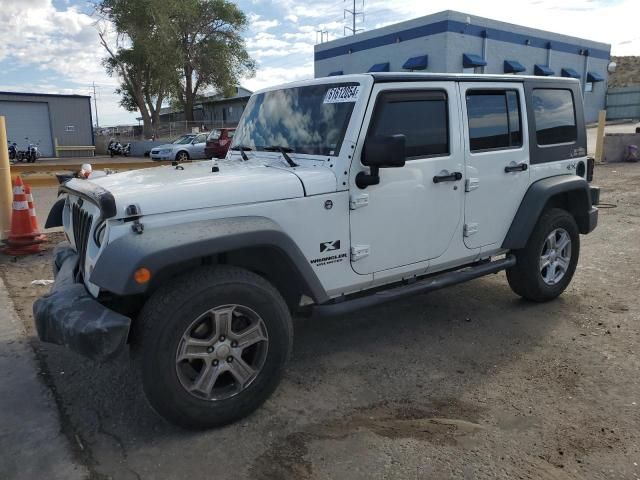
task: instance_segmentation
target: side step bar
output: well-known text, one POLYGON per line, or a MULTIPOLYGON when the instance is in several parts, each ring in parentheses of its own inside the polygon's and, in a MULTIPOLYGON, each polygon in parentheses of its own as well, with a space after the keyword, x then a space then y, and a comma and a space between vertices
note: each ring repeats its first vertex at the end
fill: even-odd
POLYGON ((484 263, 464 268, 459 270, 436 274, 416 282, 381 291, 365 296, 330 304, 315 305, 311 307, 311 317, 323 317, 347 314, 360 309, 376 306, 384 303, 418 294, 425 293, 468 281, 485 275, 502 271, 515 265, 516 261, 514 254, 492 262, 484 263))

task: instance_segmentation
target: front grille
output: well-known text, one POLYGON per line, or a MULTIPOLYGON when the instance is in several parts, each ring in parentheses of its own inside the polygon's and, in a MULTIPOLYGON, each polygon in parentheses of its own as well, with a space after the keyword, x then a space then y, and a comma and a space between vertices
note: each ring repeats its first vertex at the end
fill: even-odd
POLYGON ((82 209, 80 205, 75 202, 72 206, 72 216, 73 232, 76 249, 79 257, 79 262, 80 272, 84 272, 85 259, 90 232, 93 220, 93 216, 82 209))
POLYGON ((159 150, 153 150, 152 149, 151 154, 159 154, 159 150))

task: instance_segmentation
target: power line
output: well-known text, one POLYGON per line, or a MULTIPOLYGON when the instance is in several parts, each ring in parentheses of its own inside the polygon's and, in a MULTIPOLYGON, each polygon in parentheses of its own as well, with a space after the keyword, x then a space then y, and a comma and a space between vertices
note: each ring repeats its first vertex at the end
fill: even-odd
POLYGON ((343 32, 346 37, 347 30, 351 32, 351 35, 354 35, 360 31, 365 30, 362 28, 356 28, 356 22, 358 15, 362 15, 362 20, 364 23, 364 0, 362 0, 362 10, 358 11, 356 7, 356 0, 353 0, 353 8, 350 10, 345 8, 343 14, 344 19, 346 19, 348 13, 351 17, 352 21, 352 27, 346 26, 345 24, 343 32))

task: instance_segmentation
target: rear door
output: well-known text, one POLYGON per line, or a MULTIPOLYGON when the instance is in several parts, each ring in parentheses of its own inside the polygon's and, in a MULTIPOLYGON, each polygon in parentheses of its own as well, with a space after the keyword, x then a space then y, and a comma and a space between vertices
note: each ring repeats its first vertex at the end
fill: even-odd
POLYGON ((487 249, 499 247, 507 232, 529 184, 529 141, 524 89, 521 83, 469 83, 460 83, 465 136, 464 147, 466 178, 465 184, 464 241, 467 248, 487 247, 487 249))

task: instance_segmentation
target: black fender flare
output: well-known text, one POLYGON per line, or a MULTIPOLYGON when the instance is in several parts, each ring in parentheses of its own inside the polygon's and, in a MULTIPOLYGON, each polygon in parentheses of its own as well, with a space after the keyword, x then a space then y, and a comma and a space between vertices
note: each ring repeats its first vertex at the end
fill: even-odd
POLYGON ((45 223, 45 228, 62 227, 63 225, 63 211, 65 203, 65 198, 59 198, 54 204, 50 210, 45 223))
POLYGON ((502 248, 513 250, 523 248, 526 244, 539 218, 550 199, 559 194, 571 193, 571 200, 570 211, 574 216, 579 227, 580 233, 589 233, 592 229, 589 218, 592 207, 589 183, 585 179, 576 175, 559 175, 539 180, 531 184, 524 196, 502 244, 502 248))
POLYGON ((108 244, 99 257, 90 276, 90 282, 108 291, 118 295, 132 295, 146 293, 153 282, 153 277, 159 275, 163 270, 179 267, 184 263, 246 248, 270 247, 278 250, 300 277, 290 281, 303 283, 304 290, 318 303, 326 302, 330 299, 307 259, 293 240, 273 221, 265 217, 249 216, 182 223, 166 227, 145 228, 142 234, 129 234, 108 244), (134 279, 134 272, 143 266, 151 272, 152 280, 149 284, 137 284, 134 279))

